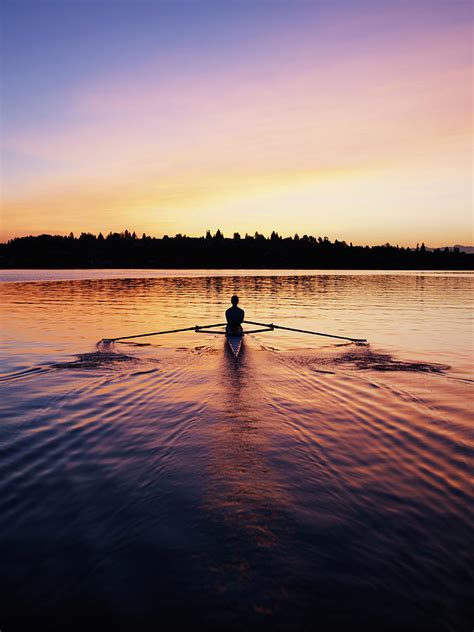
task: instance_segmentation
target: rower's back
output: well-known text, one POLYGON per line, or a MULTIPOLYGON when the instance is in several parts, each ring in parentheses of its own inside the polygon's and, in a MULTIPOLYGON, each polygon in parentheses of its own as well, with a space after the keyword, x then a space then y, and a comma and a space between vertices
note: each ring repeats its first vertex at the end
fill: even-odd
POLYGON ((245 315, 244 310, 243 310, 235 305, 227 309, 225 313, 226 319, 228 324, 235 325, 239 325, 243 322, 245 315))
POLYGON ((235 295, 231 299, 232 307, 228 308, 225 313, 227 322, 231 327, 239 327, 244 320, 245 315, 244 310, 238 307, 239 297, 235 295))

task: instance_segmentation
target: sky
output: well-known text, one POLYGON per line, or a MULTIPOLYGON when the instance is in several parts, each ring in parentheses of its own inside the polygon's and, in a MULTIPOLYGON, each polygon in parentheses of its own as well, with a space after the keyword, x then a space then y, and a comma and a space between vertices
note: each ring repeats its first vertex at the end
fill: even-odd
POLYGON ((139 0, 1 0, 1 196, 0 241, 27 234, 132 231, 154 235, 202 235, 208 229, 231 236, 235 231, 326 236, 360 244, 390 243, 408 246, 423 242, 432 247, 474 243, 472 204, 472 3, 468 0, 139 0))

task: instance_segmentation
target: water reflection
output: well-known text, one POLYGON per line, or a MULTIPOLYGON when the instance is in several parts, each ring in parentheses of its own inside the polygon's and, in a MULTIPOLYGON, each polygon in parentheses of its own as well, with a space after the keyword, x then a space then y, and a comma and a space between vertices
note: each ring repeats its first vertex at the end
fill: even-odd
MULTIPOLYGON (((367 337, 374 349, 397 353, 401 359, 411 360, 414 354, 423 361, 446 364, 467 370, 471 363, 472 340, 469 322, 471 317, 473 277, 448 275, 372 275, 323 274, 316 276, 265 276, 243 277, 107 279, 19 284, 1 284, 2 351, 11 365, 18 355, 21 363, 27 360, 22 353, 38 358, 54 355, 58 351, 75 353, 89 351, 92 344, 103 338, 221 321, 230 296, 237 292, 250 319, 356 337, 367 337), (445 361, 448 354, 454 361, 445 361)), ((317 348, 330 342, 295 334, 279 332, 271 335, 270 345, 282 350, 293 348, 317 348)), ((152 344, 167 347, 191 347, 196 344, 194 333, 149 340, 152 344)))
POLYGON ((471 276, 324 274, 312 276, 251 276, 105 279, 0 285, 2 329, 0 397, 0 590, 8 630, 28 611, 36 626, 56 621, 59 630, 75 615, 138 626, 137 612, 157 626, 170 615, 180 628, 203 626, 218 629, 292 629, 296 621, 302 629, 347 627, 378 631, 390 623, 393 630, 462 629, 471 619, 469 596, 474 581, 467 543, 473 527, 470 465, 474 451, 470 405, 473 384, 470 372, 471 276), (249 319, 369 338, 371 347, 363 348, 288 332, 270 332, 247 337, 238 359, 227 351, 224 337, 191 332, 113 345, 94 347, 100 338, 221 321, 231 295, 237 292, 249 319))

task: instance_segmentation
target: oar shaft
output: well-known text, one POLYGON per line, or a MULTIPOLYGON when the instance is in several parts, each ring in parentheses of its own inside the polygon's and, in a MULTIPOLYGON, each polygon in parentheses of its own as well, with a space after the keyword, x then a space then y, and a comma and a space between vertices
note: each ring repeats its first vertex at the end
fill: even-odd
POLYGON ((274 324, 269 324, 261 323, 253 321, 243 321, 249 324, 284 330, 321 336, 352 341, 353 342, 368 342, 364 339, 357 339, 343 336, 335 335, 307 330, 300 329, 281 326, 274 324))
POLYGON ((200 326, 196 325, 192 327, 183 328, 171 330, 160 331, 140 334, 124 336, 120 337, 112 338, 104 338, 103 341, 114 342, 121 340, 157 335, 176 333, 190 331, 197 331, 201 329, 224 326, 227 323, 219 323, 215 324, 200 326))
POLYGON ((368 342, 364 339, 357 339, 349 337, 342 336, 306 330, 286 327, 282 326, 274 325, 275 328, 291 331, 310 334, 327 337, 352 341, 353 342, 368 342))
MULTIPOLYGON (((217 327, 227 326, 227 323, 219 323, 215 324, 205 325, 201 326, 197 325, 191 327, 169 330, 159 331, 147 333, 124 336, 113 338, 104 338, 103 341, 113 342, 150 336, 177 333, 189 331, 199 331, 217 327)), ((347 340, 354 342, 368 342, 364 339, 359 339, 342 336, 307 330, 282 326, 245 320, 244 322, 250 324, 266 328, 265 330, 279 329, 284 330, 338 339, 347 340)), ((251 331, 245 333, 257 333, 257 331, 251 331)), ((224 332, 216 332, 219 333, 226 333, 224 332)))
POLYGON ((123 340, 143 337, 157 335, 165 334, 182 332, 187 331, 193 331, 197 327, 192 327, 184 328, 180 329, 170 330, 154 332, 140 334, 124 336, 113 338, 104 338, 105 341, 115 342, 119 340, 123 340))

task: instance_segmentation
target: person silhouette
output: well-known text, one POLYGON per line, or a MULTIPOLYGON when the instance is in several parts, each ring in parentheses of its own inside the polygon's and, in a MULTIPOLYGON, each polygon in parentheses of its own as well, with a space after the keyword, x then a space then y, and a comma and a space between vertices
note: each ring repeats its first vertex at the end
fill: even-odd
POLYGON ((228 308, 225 313, 227 324, 226 329, 227 333, 238 334, 242 333, 242 327, 241 325, 244 320, 245 315, 244 310, 238 307, 239 299, 237 295, 233 295, 231 298, 232 307, 228 308))

